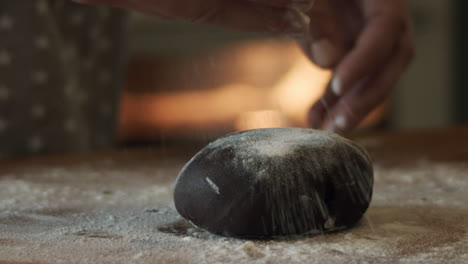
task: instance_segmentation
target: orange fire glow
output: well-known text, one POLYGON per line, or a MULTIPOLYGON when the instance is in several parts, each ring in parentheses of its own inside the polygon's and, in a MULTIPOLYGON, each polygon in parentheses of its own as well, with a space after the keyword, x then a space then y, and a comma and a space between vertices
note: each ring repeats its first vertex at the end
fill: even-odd
MULTIPOLYGON (((211 55, 210 59, 214 60, 221 74, 229 73, 230 79, 210 89, 196 88, 190 89, 166 90, 142 93, 125 93, 122 103, 121 112, 121 138, 128 138, 136 137, 150 139, 160 132, 177 137, 189 137, 198 131, 216 136, 236 130, 241 130, 271 127, 300 126, 307 127, 306 114, 309 108, 322 94, 331 76, 331 72, 314 66, 303 54, 295 44, 288 42, 276 43, 260 41, 239 45, 223 51, 221 56, 211 55)), ((201 65, 198 71, 206 73, 185 77, 194 79, 194 87, 203 86, 203 81, 212 78, 220 79, 219 75, 210 76, 210 71, 205 71, 201 65)), ((159 83, 150 84, 157 88, 159 83)), ((139 80, 146 85, 149 83, 139 80)), ((141 79, 141 73, 137 77, 141 79)))

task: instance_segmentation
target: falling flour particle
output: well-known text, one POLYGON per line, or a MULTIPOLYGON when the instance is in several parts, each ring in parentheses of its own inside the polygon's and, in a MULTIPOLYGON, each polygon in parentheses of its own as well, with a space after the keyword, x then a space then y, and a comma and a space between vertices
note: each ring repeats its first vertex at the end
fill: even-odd
POLYGON ((210 178, 206 177, 206 180, 211 187, 214 191, 216 193, 219 195, 220 195, 219 187, 213 182, 210 178))

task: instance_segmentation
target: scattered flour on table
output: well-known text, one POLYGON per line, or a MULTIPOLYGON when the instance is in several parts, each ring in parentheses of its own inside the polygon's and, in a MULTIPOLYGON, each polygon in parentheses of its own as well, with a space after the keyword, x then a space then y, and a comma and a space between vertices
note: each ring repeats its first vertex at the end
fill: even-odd
POLYGON ((157 227, 181 220, 172 203, 172 188, 176 176, 183 163, 150 166, 145 163, 127 167, 118 163, 98 164, 84 163, 66 167, 43 167, 11 170, 0 175, 0 261, 55 263, 261 263, 438 263, 468 263, 468 239, 468 211, 467 180, 468 164, 431 163, 422 161, 413 167, 388 169, 376 164, 374 198, 370 209, 360 225, 348 231, 321 236, 284 241, 250 241, 219 237, 194 229, 179 235, 160 232, 157 227))

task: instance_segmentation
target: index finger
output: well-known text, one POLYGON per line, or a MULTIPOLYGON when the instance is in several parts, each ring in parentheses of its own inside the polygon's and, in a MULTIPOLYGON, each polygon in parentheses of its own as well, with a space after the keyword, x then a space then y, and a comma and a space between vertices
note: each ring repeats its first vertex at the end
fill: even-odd
POLYGON ((359 37, 354 47, 338 66, 336 70, 332 83, 332 88, 335 93, 339 95, 343 94, 350 88, 366 76, 376 71, 384 64, 394 51, 396 45, 404 34, 402 33, 407 30, 408 25, 406 9, 401 1, 373 0, 367 0, 362 3, 366 25, 359 37))

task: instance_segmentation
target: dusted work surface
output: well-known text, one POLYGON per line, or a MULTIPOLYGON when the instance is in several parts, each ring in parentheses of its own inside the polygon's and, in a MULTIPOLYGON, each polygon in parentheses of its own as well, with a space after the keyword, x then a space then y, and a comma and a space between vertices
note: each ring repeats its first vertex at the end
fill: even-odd
POLYGON ((163 149, 4 161, 0 162, 0 263, 251 263, 356 263, 366 261, 370 263, 468 263, 468 253, 468 127, 424 132, 375 134, 357 137, 356 140, 369 149, 375 160, 375 180, 374 197, 370 208, 359 225, 344 232, 285 241, 247 241, 214 236, 193 228, 187 228, 175 211, 172 200, 172 187, 178 171, 196 150, 163 149))

